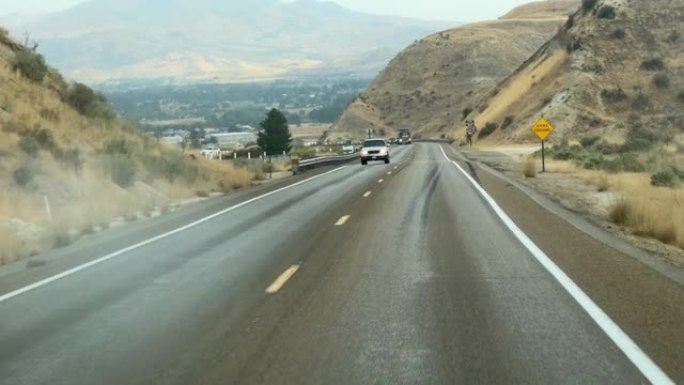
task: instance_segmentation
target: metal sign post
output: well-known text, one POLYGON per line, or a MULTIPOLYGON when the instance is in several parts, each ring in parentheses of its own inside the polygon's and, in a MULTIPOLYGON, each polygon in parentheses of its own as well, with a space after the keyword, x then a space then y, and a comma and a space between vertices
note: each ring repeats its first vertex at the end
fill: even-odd
POLYGON ((545 167, 545 141, 543 140, 541 140, 542 146, 542 173, 544 173, 546 172, 545 167))

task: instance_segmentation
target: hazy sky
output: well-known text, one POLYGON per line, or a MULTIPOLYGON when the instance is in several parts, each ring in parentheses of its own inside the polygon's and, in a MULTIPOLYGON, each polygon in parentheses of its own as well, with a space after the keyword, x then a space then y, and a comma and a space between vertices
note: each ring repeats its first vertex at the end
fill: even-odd
MULTIPOLYGON (((464 21, 473 21, 497 18, 516 5, 529 2, 532 0, 482 0, 478 1, 458 0, 334 0, 339 4, 348 8, 369 13, 393 15, 430 19, 464 21)), ((20 12, 48 12, 64 9, 84 1, 85 0, 0 0, 0 16, 20 12)))

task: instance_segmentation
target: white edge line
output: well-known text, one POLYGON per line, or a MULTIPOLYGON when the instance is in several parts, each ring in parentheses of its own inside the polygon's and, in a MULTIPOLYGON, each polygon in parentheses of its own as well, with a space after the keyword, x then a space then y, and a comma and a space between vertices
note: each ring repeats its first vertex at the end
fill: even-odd
POLYGON ((253 198, 203 218, 184 226, 117 251, 60 273, 16 290, 10 292, 0 296, 0 303, 4 302, 15 297, 46 285, 117 257, 134 250, 148 245, 176 234, 197 226, 213 219, 265 198, 312 181, 344 169, 347 166, 343 166, 327 172, 301 181, 253 198))
POLYGON ((523 232, 501 208, 491 196, 456 162, 448 157, 441 145, 440 150, 445 158, 457 167, 459 171, 463 174, 492 208, 505 225, 509 228, 516 237, 575 300, 651 383, 659 385, 675 384, 627 334, 575 283, 523 232))
POLYGON ((294 275, 298 271, 300 267, 299 265, 292 265, 281 274, 266 290, 266 293, 270 294, 274 294, 278 292, 294 275))
POLYGON ((379 179, 378 182, 380 184, 384 182, 384 179, 379 179))
POLYGON ((373 194, 371 193, 373 192, 369 191, 367 192, 362 196, 365 198, 367 198, 373 194))

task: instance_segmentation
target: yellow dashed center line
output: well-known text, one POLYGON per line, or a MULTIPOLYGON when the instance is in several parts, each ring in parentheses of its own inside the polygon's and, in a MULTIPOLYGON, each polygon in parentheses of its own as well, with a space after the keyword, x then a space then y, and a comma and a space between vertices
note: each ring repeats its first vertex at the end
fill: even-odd
POLYGON ((351 216, 349 215, 345 215, 338 220, 335 225, 338 226, 343 226, 349 220, 351 216))
POLYGON ((266 289, 266 293, 271 294, 277 293, 287 282, 299 269, 301 267, 298 265, 293 265, 286 270, 266 289))

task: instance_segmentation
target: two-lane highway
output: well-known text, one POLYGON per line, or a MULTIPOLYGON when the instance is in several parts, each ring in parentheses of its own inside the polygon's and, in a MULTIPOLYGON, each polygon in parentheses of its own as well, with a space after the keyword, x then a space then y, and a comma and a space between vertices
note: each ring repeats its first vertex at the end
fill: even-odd
POLYGON ((493 383, 546 384, 637 384, 669 380, 638 351, 632 354, 578 301, 521 241, 465 175, 445 155, 438 144, 417 144, 394 151, 392 164, 349 165, 250 200, 217 215, 133 248, 82 270, 24 292, 0 293, 0 383, 5 384, 448 384, 493 383))

